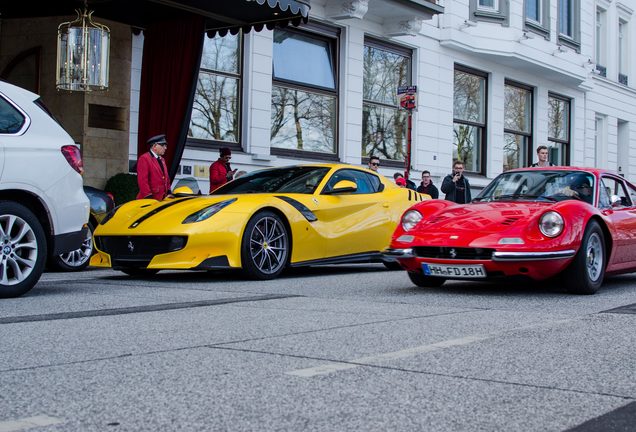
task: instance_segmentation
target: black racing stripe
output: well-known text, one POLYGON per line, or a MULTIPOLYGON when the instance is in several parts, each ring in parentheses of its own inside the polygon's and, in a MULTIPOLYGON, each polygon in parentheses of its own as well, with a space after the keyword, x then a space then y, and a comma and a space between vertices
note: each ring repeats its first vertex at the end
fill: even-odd
POLYGON ((156 208, 138 219, 132 223, 129 227, 131 229, 138 227, 142 222, 162 211, 172 206, 197 197, 188 197, 181 199, 172 201, 161 206, 156 208))
POLYGON ((303 204, 298 201, 286 196, 275 196, 278 198, 286 202, 292 206, 297 210, 310 222, 317 221, 317 218, 313 212, 303 204))
POLYGON ((408 200, 410 201, 414 200, 412 198, 412 193, 411 189, 407 189, 408 191, 408 200))

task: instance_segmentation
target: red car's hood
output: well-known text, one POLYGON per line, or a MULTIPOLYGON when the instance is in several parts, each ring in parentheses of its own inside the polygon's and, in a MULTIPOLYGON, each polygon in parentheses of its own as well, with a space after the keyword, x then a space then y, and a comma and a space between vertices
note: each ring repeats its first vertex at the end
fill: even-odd
POLYGON ((447 233, 470 232, 477 234, 486 234, 518 229, 527 227, 529 223, 554 206, 552 203, 524 202, 501 202, 479 203, 464 205, 445 204, 437 207, 435 211, 430 206, 422 207, 423 220, 419 223, 415 231, 419 233, 447 233))

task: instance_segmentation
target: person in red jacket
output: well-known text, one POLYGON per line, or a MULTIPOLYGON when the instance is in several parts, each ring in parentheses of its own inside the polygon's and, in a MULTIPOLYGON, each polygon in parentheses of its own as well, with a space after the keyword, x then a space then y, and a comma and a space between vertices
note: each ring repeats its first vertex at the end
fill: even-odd
POLYGON ((209 170, 210 186, 209 194, 211 194, 214 190, 233 179, 236 169, 232 170, 229 162, 231 158, 231 149, 224 147, 220 149, 220 156, 216 161, 212 163, 209 170))
POLYGON ((158 200, 162 200, 170 194, 170 180, 167 167, 165 161, 162 157, 166 150, 168 144, 165 135, 163 134, 151 137, 147 142, 149 147, 149 151, 140 156, 137 163, 137 179, 139 188, 138 199, 152 198, 158 200))

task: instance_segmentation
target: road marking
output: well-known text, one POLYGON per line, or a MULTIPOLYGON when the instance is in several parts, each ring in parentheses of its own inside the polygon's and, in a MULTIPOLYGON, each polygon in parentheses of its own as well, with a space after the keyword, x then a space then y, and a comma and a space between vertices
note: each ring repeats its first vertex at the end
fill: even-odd
POLYGON ((40 415, 38 416, 30 417, 16 420, 4 421, 0 422, 0 432, 11 432, 20 431, 31 428, 36 427, 47 426, 59 424, 65 422, 61 419, 44 415, 40 415))
POLYGON ((489 339, 491 335, 483 336, 470 336, 438 342, 431 344, 419 346, 397 351, 359 358, 345 362, 334 363, 310 368, 302 369, 286 372, 286 374, 303 377, 310 377, 327 374, 338 371, 350 369, 366 365, 364 364, 375 363, 388 360, 394 360, 413 356, 418 354, 425 353, 447 348, 466 345, 471 343, 489 339))
POLYGON ((436 343, 414 347, 398 351, 369 356, 347 361, 334 361, 324 360, 331 363, 325 365, 286 372, 289 375, 304 377, 310 377, 327 374, 343 370, 351 369, 362 366, 374 366, 378 361, 393 360, 409 357, 420 354, 448 348, 466 345, 476 342, 482 341, 513 332, 532 330, 575 321, 575 319, 568 318, 558 320, 541 322, 536 324, 532 324, 483 335, 477 335, 437 342, 436 343))
POLYGON ((235 303, 285 299, 289 298, 302 297, 298 295, 270 294, 260 295, 244 297, 226 298, 187 302, 160 304, 155 304, 139 306, 107 309, 90 310, 23 316, 13 316, 0 318, 0 325, 5 324, 14 324, 19 323, 74 319, 81 318, 111 316, 129 314, 164 311, 231 304, 235 303))

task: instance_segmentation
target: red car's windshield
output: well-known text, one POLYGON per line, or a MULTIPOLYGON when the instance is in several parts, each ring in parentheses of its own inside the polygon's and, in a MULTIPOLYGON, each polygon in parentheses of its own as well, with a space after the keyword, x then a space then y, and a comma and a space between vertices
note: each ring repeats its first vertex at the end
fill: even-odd
POLYGON ((582 171, 571 171, 529 170, 504 173, 496 178, 476 197, 474 201, 530 200, 538 200, 557 201, 565 199, 578 199, 592 204, 594 196, 594 176, 590 173, 582 171))

